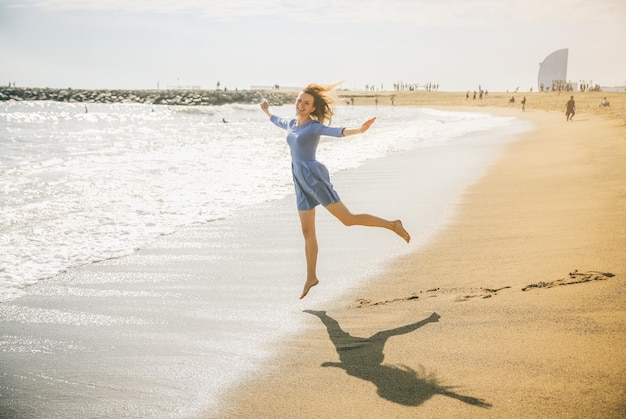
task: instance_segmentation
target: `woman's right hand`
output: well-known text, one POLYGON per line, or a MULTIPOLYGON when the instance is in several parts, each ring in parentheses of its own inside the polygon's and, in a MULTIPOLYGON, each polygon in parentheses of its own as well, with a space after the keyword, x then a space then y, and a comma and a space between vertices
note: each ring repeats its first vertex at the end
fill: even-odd
POLYGON ((269 102, 265 99, 263 99, 260 104, 261 110, 267 114, 269 115, 269 102))

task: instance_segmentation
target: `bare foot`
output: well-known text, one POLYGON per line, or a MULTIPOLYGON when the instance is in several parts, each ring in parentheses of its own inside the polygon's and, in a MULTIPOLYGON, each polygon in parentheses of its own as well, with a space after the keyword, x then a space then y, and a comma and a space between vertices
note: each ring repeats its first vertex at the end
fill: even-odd
POLYGON ((410 238, 411 238, 409 234, 404 228, 401 221, 400 220, 396 220, 392 222, 393 226, 393 231, 401 237, 408 243, 410 242, 410 238))
POLYGON ((314 279, 307 279, 306 283, 305 283, 303 291, 300 297, 298 298, 302 299, 307 295, 310 289, 319 283, 318 279, 316 278, 312 278, 314 279))

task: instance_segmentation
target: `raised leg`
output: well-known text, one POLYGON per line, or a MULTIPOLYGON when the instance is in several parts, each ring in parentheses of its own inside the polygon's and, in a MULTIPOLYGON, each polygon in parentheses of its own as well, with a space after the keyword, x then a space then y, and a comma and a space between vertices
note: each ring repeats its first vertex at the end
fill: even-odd
POLYGON ((410 235, 404 228, 401 221, 399 220, 390 221, 376 216, 364 213, 360 214, 352 214, 345 205, 341 201, 339 202, 330 204, 325 207, 327 210, 346 226, 360 225, 362 226, 379 227, 388 229, 394 232, 408 243, 410 240, 410 235))

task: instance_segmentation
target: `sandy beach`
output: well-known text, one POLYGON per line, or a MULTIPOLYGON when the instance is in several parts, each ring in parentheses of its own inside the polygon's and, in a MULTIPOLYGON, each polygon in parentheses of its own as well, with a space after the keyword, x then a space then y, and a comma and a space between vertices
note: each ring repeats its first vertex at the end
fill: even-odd
MULTIPOLYGON (((516 104, 507 103, 508 93, 490 94, 486 100, 466 100, 463 94, 441 93, 396 94, 395 104, 482 111, 528 119, 536 129, 519 135, 481 180, 465 193, 454 220, 426 247, 398 259, 346 299, 328 305, 302 304, 309 331, 274 345, 275 358, 256 377, 224 399, 225 418, 407 418, 489 417, 611 418, 626 417, 626 162, 625 101, 624 94, 574 93, 578 111, 572 122, 565 122, 565 103, 570 94, 529 94, 525 113, 518 104, 524 94, 516 94, 516 104), (611 108, 597 107, 603 96, 609 96, 611 108)), ((374 96, 357 94, 354 105, 373 103, 374 96)))
MULTIPOLYGON (((332 174, 333 182, 349 209, 402 220, 412 237, 410 244, 383 229, 346 228, 324 210, 317 211, 320 284, 299 301, 304 275, 304 248, 291 193, 202 222, 182 226, 128 254, 74 267, 24 288, 22 296, 0 303, 0 417, 15 418, 164 418, 288 418, 471 417, 620 418, 626 416, 626 200, 625 95, 607 94, 611 107, 599 108, 602 93, 574 94, 579 108, 572 122, 565 122, 565 103, 571 94, 527 94, 526 112, 505 93, 491 93, 482 100, 465 99, 465 93, 341 93, 345 100, 356 105, 337 110, 345 115, 379 114, 378 129, 336 148, 323 143, 321 161, 347 150, 348 161, 371 148, 408 137, 424 146, 392 149, 332 174)), ((166 127, 190 128, 190 138, 199 135, 191 122, 174 118, 166 127)), ((287 156, 280 149, 277 173, 290 170, 287 156)), ((60 218, 64 235, 75 213, 60 218)), ((201 112, 193 120, 204 121, 208 116, 201 112)), ((190 183, 174 183, 177 191, 190 183)), ((273 190, 266 181, 260 190, 273 190)), ((75 109, 71 103, 58 109, 75 109)))

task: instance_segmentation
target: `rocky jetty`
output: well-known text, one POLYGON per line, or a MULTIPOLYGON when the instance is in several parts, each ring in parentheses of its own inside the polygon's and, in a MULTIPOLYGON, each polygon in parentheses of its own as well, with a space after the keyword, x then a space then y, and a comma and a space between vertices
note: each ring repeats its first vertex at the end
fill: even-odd
POLYGON ((262 91, 258 90, 237 90, 233 91, 221 90, 99 90, 35 88, 7 87, 0 87, 0 101, 38 101, 42 100, 77 103, 137 103, 171 105, 189 105, 194 106, 221 105, 235 103, 259 103, 264 97, 273 105, 278 105, 294 102, 298 92, 273 90, 262 91))

